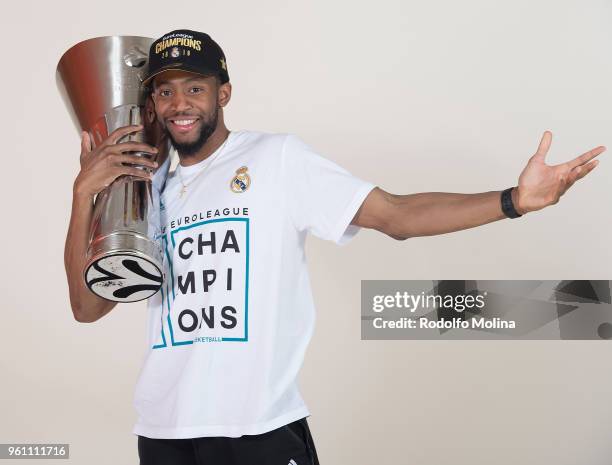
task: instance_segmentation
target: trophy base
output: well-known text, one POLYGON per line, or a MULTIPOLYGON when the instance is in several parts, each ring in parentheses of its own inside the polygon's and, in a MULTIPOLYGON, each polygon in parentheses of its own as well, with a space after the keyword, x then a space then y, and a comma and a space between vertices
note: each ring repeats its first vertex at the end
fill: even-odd
POLYGON ((156 243, 145 237, 134 233, 127 233, 123 232, 111 234, 92 243, 88 252, 89 259, 85 268, 85 281, 89 289, 98 296, 114 302, 134 302, 146 299, 158 292, 163 282, 161 251, 156 243))

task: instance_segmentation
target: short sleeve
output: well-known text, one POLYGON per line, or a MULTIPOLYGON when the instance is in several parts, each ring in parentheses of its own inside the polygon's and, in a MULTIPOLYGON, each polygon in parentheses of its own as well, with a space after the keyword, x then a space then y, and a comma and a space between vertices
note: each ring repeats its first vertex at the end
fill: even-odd
POLYGON ((376 186, 352 175, 346 170, 317 153, 294 134, 288 134, 283 145, 282 162, 282 170, 283 190, 286 194, 286 204, 287 212, 296 228, 300 231, 305 230, 322 239, 330 240, 340 245, 346 244, 361 228, 349 224, 368 194, 376 186))

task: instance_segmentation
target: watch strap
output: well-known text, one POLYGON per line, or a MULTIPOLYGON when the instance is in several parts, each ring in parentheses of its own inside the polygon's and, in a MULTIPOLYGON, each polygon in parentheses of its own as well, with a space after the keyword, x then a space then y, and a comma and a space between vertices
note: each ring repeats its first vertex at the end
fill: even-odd
POLYGON ((512 195, 511 195, 513 187, 511 187, 501 192, 501 207, 503 212, 507 217, 512 218, 517 218, 521 216, 516 210, 512 201, 512 195))

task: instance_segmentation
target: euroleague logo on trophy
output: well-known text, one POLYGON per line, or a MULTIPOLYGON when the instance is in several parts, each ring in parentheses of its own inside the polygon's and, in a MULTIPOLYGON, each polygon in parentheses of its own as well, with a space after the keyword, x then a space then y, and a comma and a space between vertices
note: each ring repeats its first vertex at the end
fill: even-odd
POLYGON ((126 257, 122 255, 106 256, 93 263, 87 272, 87 284, 90 288, 95 287, 99 288, 98 294, 110 300, 130 301, 134 295, 143 292, 157 292, 163 280, 158 271, 149 261, 138 257, 126 257), (108 289, 108 293, 104 293, 104 289, 108 289))

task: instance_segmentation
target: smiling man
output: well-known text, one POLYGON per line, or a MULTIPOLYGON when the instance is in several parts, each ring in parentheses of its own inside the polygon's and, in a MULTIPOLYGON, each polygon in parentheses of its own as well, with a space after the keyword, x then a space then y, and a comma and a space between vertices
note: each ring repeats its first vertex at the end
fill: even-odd
MULTIPOLYGON (((180 164, 166 181, 161 200, 165 280, 162 291, 148 300, 148 351, 136 387, 137 433, 141 464, 302 465, 319 463, 306 418, 310 415, 297 386, 297 377, 314 328, 315 314, 304 253, 307 232, 343 245, 362 227, 374 229, 398 240, 466 229, 505 218, 514 218, 556 203, 563 193, 598 164, 594 158, 606 149, 600 146, 560 166, 546 166, 545 157, 551 142, 551 132, 545 132, 536 151, 518 178, 518 186, 504 190, 472 194, 430 192, 396 196, 356 177, 320 155, 294 135, 227 129, 223 112, 232 97, 226 60, 221 48, 205 33, 178 29, 153 42, 146 85, 151 95, 151 120, 156 119, 178 153, 180 164)), ((83 167, 75 182, 73 211, 66 249, 66 263, 73 311, 77 321, 92 322, 107 314, 115 305, 93 295, 80 281, 93 196, 119 175, 148 176, 124 163, 154 164, 127 154, 131 150, 157 150, 144 145, 119 143, 122 137, 141 128, 128 127, 117 130, 93 151, 87 133, 82 138, 83 167)))

